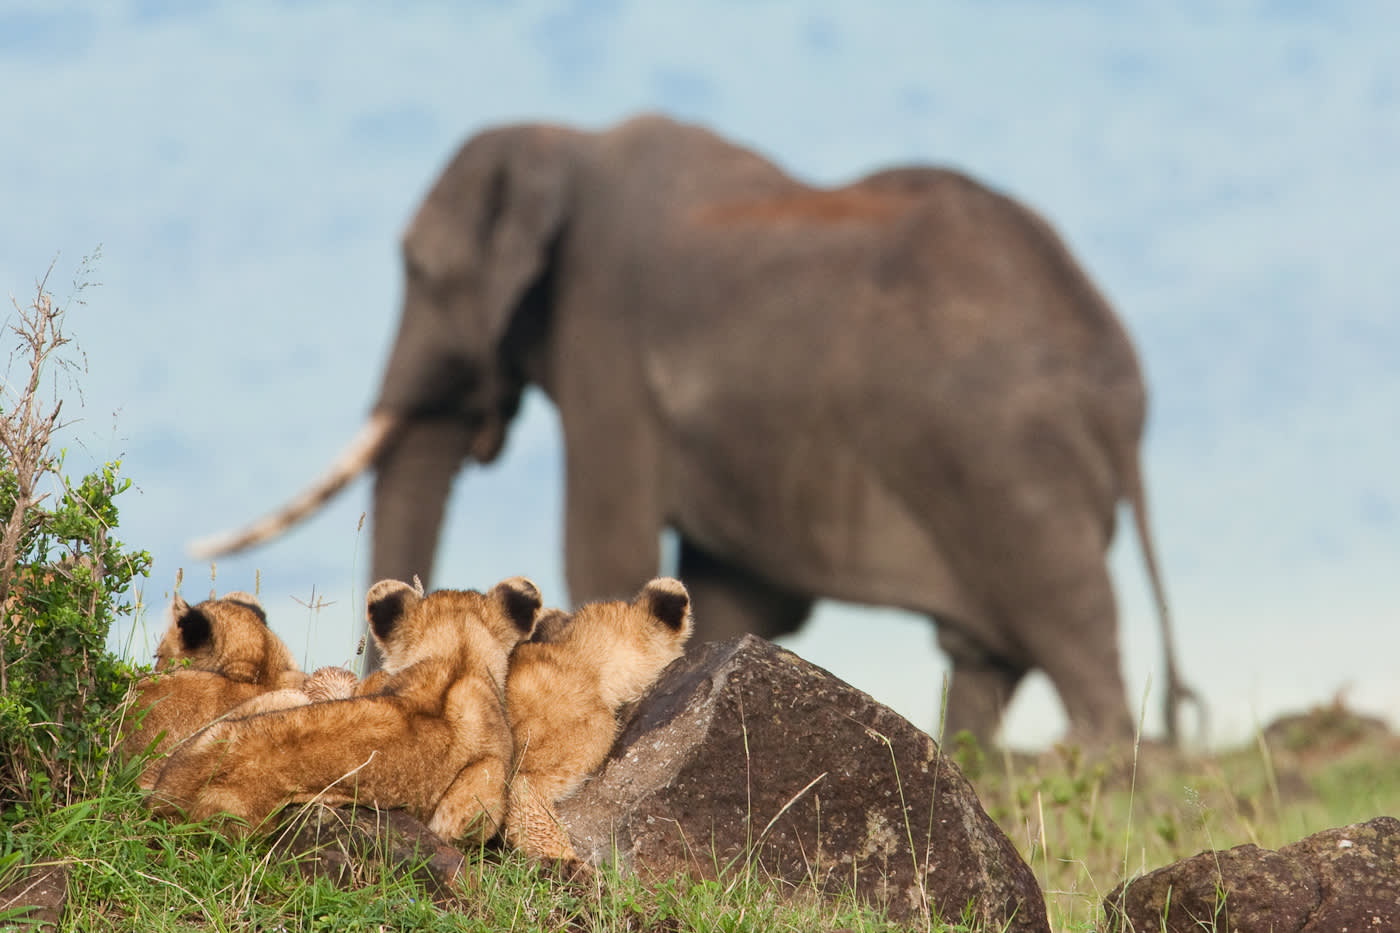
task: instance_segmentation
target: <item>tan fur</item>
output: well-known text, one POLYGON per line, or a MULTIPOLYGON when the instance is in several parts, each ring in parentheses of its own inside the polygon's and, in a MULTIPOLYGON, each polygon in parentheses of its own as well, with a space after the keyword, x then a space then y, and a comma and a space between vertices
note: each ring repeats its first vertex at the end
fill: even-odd
POLYGON ((320 668, 307 676, 302 686, 284 688, 261 694, 241 704, 230 711, 225 718, 230 719, 244 718, 268 712, 332 700, 349 698, 355 694, 361 682, 352 672, 342 667, 329 666, 320 668))
MULTIPOLYGON (((267 626, 262 606, 249 594, 237 592, 193 606, 177 595, 171 606, 171 621, 156 651, 156 673, 134 683, 121 728, 120 754, 127 760, 151 747, 160 754, 245 702, 277 690, 299 688, 305 679, 288 647, 267 626)), ((162 763, 153 757, 138 782, 149 790, 162 763)))
POLYGON ((218 672, 236 681, 267 684, 284 671, 300 672, 290 649, 267 626, 265 613, 257 598, 239 590, 191 607, 181 596, 176 596, 171 607, 172 620, 156 649, 156 668, 158 672, 177 668, 218 672), (208 621, 207 634, 196 622, 196 616, 205 615, 208 621))
POLYGON ((619 709, 642 698, 669 663, 681 656, 693 626, 688 593, 678 580, 660 577, 647 584, 633 600, 587 604, 568 617, 556 610, 541 614, 534 637, 515 648, 507 684, 507 707, 516 744, 517 764, 511 782, 505 836, 511 845, 536 858, 578 859, 554 811, 554 803, 571 795, 603 762, 617 735, 619 709))
POLYGON ((353 696, 360 682, 354 673, 343 667, 328 666, 319 668, 310 675, 302 688, 312 702, 320 702, 337 699, 345 699, 353 696))
POLYGON ((155 788, 156 810, 197 820, 227 812, 255 830, 285 804, 316 799, 331 805, 357 803, 382 808, 403 807, 447 840, 493 836, 504 818, 506 774, 514 748, 503 705, 509 651, 530 633, 541 600, 536 586, 525 578, 511 578, 484 594, 473 591, 438 591, 422 597, 404 583, 386 580, 373 585, 367 596, 368 617, 384 663, 382 670, 358 686, 354 697, 289 708, 215 724, 172 755, 155 788))

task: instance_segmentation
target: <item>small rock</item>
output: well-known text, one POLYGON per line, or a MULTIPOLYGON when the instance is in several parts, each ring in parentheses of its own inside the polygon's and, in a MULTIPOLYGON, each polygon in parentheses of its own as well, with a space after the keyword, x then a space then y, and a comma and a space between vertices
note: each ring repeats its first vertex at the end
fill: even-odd
POLYGON ((0 913, 6 925, 22 923, 25 929, 54 930, 60 922, 67 901, 69 868, 66 863, 29 866, 20 878, 0 890, 0 913))
POLYGON ((1279 850, 1280 854, 1303 864, 1311 865, 1321 888, 1322 902, 1302 930, 1306 933, 1348 930, 1359 931, 1400 930, 1400 821, 1393 817, 1380 817, 1364 823, 1323 831, 1279 850))
POLYGON ((281 830, 273 835, 274 848, 294 858, 303 877, 328 877, 335 885, 347 888, 372 883, 379 873, 387 871, 397 876, 410 870, 436 898, 452 897, 461 881, 465 856, 404 811, 349 807, 341 808, 314 804, 290 810, 281 830))
POLYGON ((1207 851, 1119 885, 1104 902, 1110 931, 1164 930, 1168 933, 1198 933, 1202 929, 1247 931, 1268 930, 1277 933, 1333 933, 1337 931, 1400 930, 1400 819, 1381 817, 1365 823, 1324 831, 1275 851, 1246 845, 1223 851, 1207 851))
POLYGON ((927 917, 931 909, 946 919, 959 919, 970 905, 975 921, 1010 931, 1049 931, 1044 902, 1033 874, 1003 832, 984 811, 969 783, 929 736, 891 710, 823 670, 757 637, 708 645, 672 665, 631 715, 601 772, 557 808, 579 855, 595 863, 613 860, 644 877, 734 875, 751 869, 760 878, 833 895, 851 890, 899 920, 927 917))
POLYGON ((1315 707, 1305 713, 1282 716, 1263 729, 1264 738, 1274 753, 1291 753, 1300 757, 1323 756, 1332 757, 1351 746, 1361 743, 1380 743, 1394 737, 1383 719, 1358 713, 1346 707, 1339 698, 1329 705, 1315 707))

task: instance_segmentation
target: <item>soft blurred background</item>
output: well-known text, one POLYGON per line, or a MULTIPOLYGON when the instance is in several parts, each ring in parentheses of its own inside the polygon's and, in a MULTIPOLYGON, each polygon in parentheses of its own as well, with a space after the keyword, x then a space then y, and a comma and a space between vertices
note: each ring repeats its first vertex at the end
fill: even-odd
MULTIPOLYGON (((7 0, 0 8, 0 287, 23 303, 52 262, 55 296, 78 298, 67 321, 90 366, 66 406, 69 468, 120 457, 137 487, 121 498, 121 539, 155 555, 142 616, 120 641, 148 657, 181 567, 190 599, 206 594, 212 569, 188 557, 189 540, 251 519, 317 475, 360 425, 376 388, 398 315, 397 237, 434 176, 466 136, 494 123, 543 118, 598 128, 642 110, 662 110, 750 144, 810 181, 833 184, 899 161, 951 163, 1031 203, 1052 220, 1125 318, 1141 350, 1152 394, 1145 467, 1186 676, 1210 702, 1213 743, 1237 740, 1280 713, 1336 699, 1400 724, 1400 54, 1400 5, 1326 0, 1207 2, 707 2, 222 2, 7 0), (88 290, 73 291, 81 260, 100 248, 88 290)), ((559 436, 550 403, 532 394, 497 465, 465 471, 457 486, 435 583, 478 587, 523 572, 562 604, 559 436)), ((217 565, 218 590, 258 588, 277 628, 309 666, 352 659, 366 582, 368 483, 364 481, 281 542, 217 565)), ((790 647, 932 729, 945 665, 925 619, 828 603, 790 647)), ((1126 673, 1135 704, 1147 696, 1147 731, 1159 731, 1161 646, 1127 513, 1111 558, 1122 605, 1126 673)), ((1039 675, 1017 695, 1003 735, 1018 746, 1052 742, 1065 722, 1049 684, 1039 675)))

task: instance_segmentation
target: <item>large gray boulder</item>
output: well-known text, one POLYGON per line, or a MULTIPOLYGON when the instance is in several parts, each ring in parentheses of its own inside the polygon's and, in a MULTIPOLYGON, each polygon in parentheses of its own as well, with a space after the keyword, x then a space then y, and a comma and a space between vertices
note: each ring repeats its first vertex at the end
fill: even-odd
POLYGON ((1207 851, 1121 884, 1104 902, 1111 932, 1164 930, 1168 933, 1198 933, 1202 930, 1287 933, 1400 930, 1400 819, 1380 817, 1364 823, 1327 830, 1275 851, 1247 844, 1223 851, 1207 851))
POLYGON ((832 895, 850 891, 901 919, 971 916, 993 928, 1014 931, 1049 931, 1044 901, 1033 874, 1004 833, 985 812, 968 782, 928 735, 891 710, 827 672, 757 637, 709 645, 675 663, 633 712, 602 770, 558 810, 580 857, 596 864, 613 861, 647 879, 683 874, 707 879, 753 871, 755 878, 832 895))

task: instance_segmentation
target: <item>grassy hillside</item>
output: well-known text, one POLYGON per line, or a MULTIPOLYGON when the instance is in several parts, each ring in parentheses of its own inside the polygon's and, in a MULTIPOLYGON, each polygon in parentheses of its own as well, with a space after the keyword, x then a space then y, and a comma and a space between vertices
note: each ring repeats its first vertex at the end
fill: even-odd
MULTIPOLYGON (((859 905, 786 897, 753 869, 712 882, 675 881, 651 886, 607 872, 585 881, 565 879, 494 848, 469 853, 466 883, 438 901, 408 875, 369 873, 348 890, 304 877, 299 865, 267 839, 231 841, 201 826, 172 825, 149 817, 134 786, 136 766, 120 767, 110 755, 118 702, 134 670, 107 651, 106 639, 114 617, 139 610, 127 592, 151 558, 116 541, 115 497, 128 487, 114 463, 71 483, 51 445, 61 406, 42 395, 52 370, 66 371, 62 313, 43 286, 11 327, 19 342, 0 404, 0 864, 0 890, 60 864, 67 872, 68 901, 56 926, 68 930, 195 931, 268 930, 561 930, 671 933, 675 931, 892 930, 896 925, 859 905)), ((954 751, 984 801, 1040 878, 1055 930, 1088 931, 1101 920, 1101 900, 1121 880, 1201 851, 1247 843, 1276 847, 1322 829, 1400 811, 1400 741, 1378 723, 1354 716, 1340 703, 1273 724, 1244 747, 1190 759, 1147 747, 1091 759, 1070 748, 1037 755, 988 755, 971 746, 954 751)), ((965 929, 928 919, 928 929, 965 929)), ((0 930, 21 923, 0 913, 0 930)))
POLYGON ((1355 714, 1338 703, 1276 721, 1243 746, 1184 760, 1159 749, 1141 748, 1135 767, 1130 754, 1116 761, 1087 761, 1071 750, 1058 749, 1033 758, 1025 756, 968 762, 984 805, 1013 840, 1036 874, 1046 895, 1053 927, 1059 930, 1088 930, 1101 918, 1101 901, 1120 881, 1210 849, 1223 849, 1247 843, 1274 849, 1321 830, 1400 812, 1400 740, 1381 723, 1355 714))
MULTIPOLYGON (((128 773, 110 769, 105 786, 91 799, 15 815, 7 825, 0 860, 0 886, 28 867, 60 860, 70 865, 70 900, 61 928, 80 930, 617 930, 637 933, 724 930, 888 930, 897 926, 853 904, 826 906, 786 901, 762 877, 738 875, 717 883, 674 882, 652 888, 607 872, 589 882, 571 882, 495 848, 468 853, 469 881, 455 896, 435 903, 427 889, 407 878, 369 876, 350 892, 301 877, 294 860, 277 853, 267 840, 232 842, 199 826, 174 826, 146 817, 128 773)), ((1181 764, 1164 755, 1142 755, 1136 773, 1129 763, 1086 762, 1070 751, 984 762, 976 781, 984 802, 1028 859, 1045 890, 1054 929, 1088 932, 1101 920, 1101 898, 1124 877, 1198 852, 1250 842, 1273 848, 1321 829, 1400 810, 1400 741, 1376 725, 1334 706, 1272 727, 1257 743, 1181 764)))

